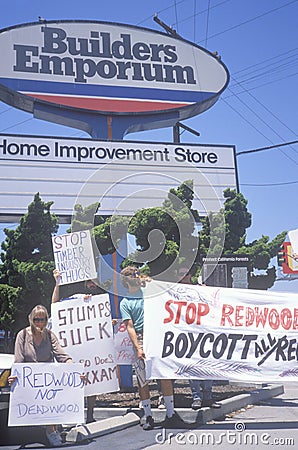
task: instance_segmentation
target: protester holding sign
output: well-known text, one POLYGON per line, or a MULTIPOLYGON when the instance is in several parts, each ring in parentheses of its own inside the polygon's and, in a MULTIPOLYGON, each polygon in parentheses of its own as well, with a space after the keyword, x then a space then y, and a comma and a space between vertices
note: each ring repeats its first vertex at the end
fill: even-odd
POLYGON ((92 247, 92 243, 90 234, 90 230, 83 230, 78 232, 68 233, 61 235, 56 235, 52 237, 52 241, 55 264, 55 267, 59 270, 61 277, 60 284, 68 284, 86 280, 92 278, 96 277, 97 273, 92 247))
MULTIPOLYGON (((122 319, 126 324, 128 333, 133 344, 137 360, 135 364, 139 388, 139 392, 141 403, 145 413, 146 421, 143 426, 144 431, 151 430, 154 426, 154 420, 152 416, 150 397, 148 382, 146 381, 145 362, 146 357, 143 348, 144 303, 143 293, 141 289, 145 285, 145 281, 140 275, 138 268, 134 266, 128 266, 121 271, 121 281, 124 287, 128 289, 128 295, 121 300, 120 309, 122 319)), ((163 379, 161 382, 166 410, 166 418, 163 425, 168 428, 177 426, 181 419, 174 413, 174 408, 173 389, 171 380, 163 379)))
MULTIPOLYGON (((60 299, 60 290, 59 286, 60 286, 61 275, 58 269, 54 269, 53 274, 55 281, 55 286, 52 295, 52 304, 61 301, 79 299, 88 300, 94 295, 102 294, 103 290, 97 285, 98 281, 94 279, 85 281, 85 294, 75 294, 71 297, 62 299, 60 299)), ((87 414, 86 423, 90 423, 95 421, 94 416, 94 410, 96 399, 96 395, 92 395, 87 397, 87 414)))
MULTIPOLYGON (((217 402, 212 399, 212 380, 206 380, 190 379, 189 382, 192 394, 193 401, 191 406, 193 410, 197 410, 203 407, 221 408, 221 404, 217 402)), ((191 279, 194 274, 192 268, 190 269, 183 267, 181 267, 178 272, 180 277, 179 283, 188 284, 192 284, 191 279)))
POLYGON ((104 290, 98 285, 98 281, 97 279, 93 279, 85 280, 85 284, 84 291, 86 292, 79 294, 74 294, 70 297, 60 299, 60 285, 61 275, 58 269, 54 269, 53 274, 53 275, 55 279, 55 286, 52 295, 52 303, 55 303, 61 301, 78 298, 80 297, 85 300, 86 300, 90 299, 92 295, 98 295, 104 293, 104 290))
MULTIPOLYGON (((71 363, 72 359, 62 348, 59 343, 57 338, 54 333, 47 329, 48 317, 48 313, 45 307, 41 305, 37 305, 32 310, 28 317, 29 319, 30 326, 20 331, 17 336, 15 344, 15 349, 14 353, 15 357, 15 363, 20 363, 27 362, 31 363, 44 362, 53 362, 55 358, 56 362, 71 363)), ((54 447, 61 446, 62 442, 60 434, 54 425, 46 425, 46 435, 50 445, 54 447)), ((17 376, 11 376, 7 379, 10 385, 17 381, 17 376)))

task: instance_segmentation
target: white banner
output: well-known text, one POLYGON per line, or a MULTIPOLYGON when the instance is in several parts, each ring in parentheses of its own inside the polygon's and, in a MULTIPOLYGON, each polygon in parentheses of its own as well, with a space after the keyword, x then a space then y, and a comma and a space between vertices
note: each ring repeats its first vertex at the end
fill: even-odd
POLYGON ((91 241, 90 230, 80 231, 61 235, 53 236, 52 241, 55 264, 56 269, 58 269, 61 275, 61 279, 60 284, 62 285, 96 278, 97 274, 91 241))
POLYGON ((145 290, 144 350, 146 355, 147 378, 178 378, 205 379, 256 382, 270 382, 297 381, 298 373, 297 365, 298 353, 297 337, 298 321, 297 294, 262 291, 161 283, 151 282, 145 290))
MULTIPOLYGON (((293 252, 294 253, 298 255, 298 229, 296 229, 288 232, 289 237, 291 245, 293 252)), ((296 268, 295 270, 297 270, 296 268)))
POLYGON ((17 376, 17 380, 11 388, 8 426, 42 425, 84 423, 84 384, 80 377, 83 372, 83 368, 82 364, 42 363, 19 363, 13 365, 11 374, 17 376))
POLYGON ((114 343, 116 354, 116 363, 120 365, 132 365, 135 361, 135 356, 132 343, 128 334, 126 324, 123 322, 118 322, 114 327, 114 343))
POLYGON ((88 378, 85 388, 85 395, 88 396, 108 392, 116 391, 119 389, 117 375, 117 369, 113 337, 109 295, 106 294, 92 296, 87 300, 80 299, 70 300, 63 302, 58 302, 51 305, 52 325, 53 332, 56 334, 62 346, 72 357, 74 361, 83 363, 84 371, 88 378))

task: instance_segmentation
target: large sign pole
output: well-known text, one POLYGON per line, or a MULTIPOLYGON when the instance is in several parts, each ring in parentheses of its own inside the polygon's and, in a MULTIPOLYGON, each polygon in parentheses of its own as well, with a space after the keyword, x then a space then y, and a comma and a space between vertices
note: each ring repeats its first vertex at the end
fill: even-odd
POLYGON ((127 115, 108 115, 85 110, 82 115, 82 111, 68 108, 59 109, 48 103, 40 103, 34 103, 33 114, 35 118, 49 121, 82 130, 90 135, 93 139, 113 140, 122 140, 127 133, 143 131, 152 128, 164 128, 173 126, 180 120, 180 116, 177 111, 173 111, 152 117, 152 114, 138 114, 126 116, 127 115))
MULTIPOLYGON (((111 302, 113 302, 112 309, 116 314, 119 318, 119 310, 120 298, 119 298, 117 285, 118 281, 117 272, 118 274, 117 265, 117 253, 116 251, 112 254, 113 274, 114 272, 113 283, 113 294, 112 291, 109 295, 111 302)), ((124 389, 132 389, 133 385, 133 378, 132 365, 122 365, 118 364, 119 369, 120 387, 124 389)), ((108 115, 107 120, 107 129, 108 139, 111 140, 113 139, 112 117, 108 115)), ((115 130, 116 134, 121 132, 121 127, 115 130)))
MULTIPOLYGON (((0 45, 3 53, 0 63, 0 100, 32 114, 36 118, 83 130, 94 139, 113 140, 122 140, 127 133, 175 126, 178 122, 202 113, 214 105, 230 81, 226 66, 211 53, 174 33, 168 34, 130 25, 84 20, 55 20, 17 25, 0 31, 0 45)), ((128 368, 121 370, 121 380, 124 385, 132 384, 132 371, 128 368)), ((114 310, 118 310, 119 297, 114 279, 114 310)), ((113 255, 113 268, 116 274, 117 257, 113 255)))

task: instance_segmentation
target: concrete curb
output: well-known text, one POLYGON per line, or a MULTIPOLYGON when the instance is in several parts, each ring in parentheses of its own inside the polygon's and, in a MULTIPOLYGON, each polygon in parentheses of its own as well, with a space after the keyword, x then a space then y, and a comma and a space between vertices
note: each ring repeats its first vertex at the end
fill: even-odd
MULTIPOLYGON (((94 438, 125 429, 136 425, 140 423, 140 417, 142 413, 139 409, 131 410, 124 408, 95 408, 95 417, 100 421, 74 427, 66 433, 66 442, 72 443, 94 438)), ((188 424, 201 425, 213 420, 219 419, 232 412, 240 409, 250 404, 254 404, 282 394, 284 393, 284 385, 269 385, 245 394, 238 395, 221 401, 221 409, 213 409, 208 407, 202 408, 198 411, 194 411, 189 408, 179 408, 175 409, 179 416, 188 424)), ((153 417, 157 422, 161 422, 165 417, 165 410, 153 409, 153 417)))
POLYGON ((256 404, 257 403, 282 394, 284 393, 284 385, 268 385, 268 386, 261 388, 246 394, 242 394, 219 402, 222 405, 220 409, 204 408, 198 411, 198 416, 197 421, 202 424, 204 424, 212 420, 218 419, 234 411, 236 411, 248 405, 256 404))
POLYGON ((114 432, 122 430, 140 423, 140 417, 134 413, 130 412, 123 416, 119 416, 107 418, 100 421, 74 427, 66 435, 66 442, 80 442, 84 440, 90 439, 114 432))

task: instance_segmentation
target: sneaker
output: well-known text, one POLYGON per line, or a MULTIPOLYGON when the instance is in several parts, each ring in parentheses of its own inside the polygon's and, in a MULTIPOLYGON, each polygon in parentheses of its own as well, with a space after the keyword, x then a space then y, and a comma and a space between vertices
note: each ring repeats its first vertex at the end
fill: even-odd
POLYGON ((46 432, 46 434, 49 444, 53 447, 57 447, 62 446, 62 439, 58 431, 54 431, 50 433, 46 432))
POLYGON ((221 408, 221 404, 211 399, 207 400, 203 400, 202 402, 202 406, 205 407, 210 407, 216 409, 217 409, 221 408))
POLYGON ((163 396, 159 396, 158 403, 158 409, 165 409, 166 407, 165 408, 164 398, 163 396))
POLYGON ((193 410, 197 410, 201 408, 202 407, 202 403, 200 399, 196 399, 192 402, 191 407, 193 410))
POLYGON ((167 415, 165 419, 162 423, 162 426, 165 428, 173 428, 171 429, 180 428, 185 428, 186 424, 185 423, 177 413, 175 412, 172 417, 167 417, 167 415))
POLYGON ((153 429, 154 427, 154 420, 152 416, 147 416, 146 419, 146 421, 143 426, 143 430, 148 431, 153 429))

